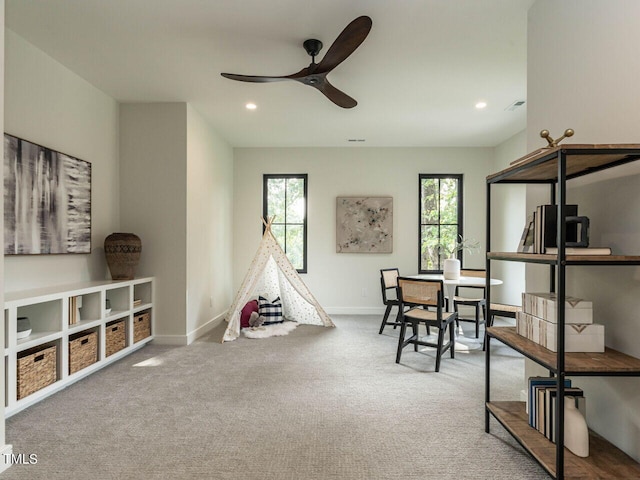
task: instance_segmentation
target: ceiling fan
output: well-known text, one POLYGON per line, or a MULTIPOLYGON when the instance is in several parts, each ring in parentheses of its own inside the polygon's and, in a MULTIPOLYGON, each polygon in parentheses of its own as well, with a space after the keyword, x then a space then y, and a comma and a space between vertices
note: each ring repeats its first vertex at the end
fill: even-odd
POLYGON ((294 80, 317 89, 336 105, 345 108, 353 108, 358 104, 355 100, 329 83, 327 75, 354 52, 367 36, 372 26, 372 20, 367 16, 360 16, 347 25, 331 46, 320 62, 316 65, 315 58, 323 47, 322 41, 315 39, 308 39, 303 42, 303 46, 312 59, 311 64, 298 72, 287 76, 254 76, 225 73, 220 73, 223 77, 238 81, 259 83, 263 83, 288 80, 294 80))

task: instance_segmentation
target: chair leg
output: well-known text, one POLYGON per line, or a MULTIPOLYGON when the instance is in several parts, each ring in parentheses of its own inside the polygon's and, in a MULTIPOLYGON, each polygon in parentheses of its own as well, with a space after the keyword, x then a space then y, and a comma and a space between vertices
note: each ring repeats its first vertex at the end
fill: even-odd
POLYGON ((396 363, 399 363, 401 357, 406 329, 406 324, 403 320, 403 322, 401 322, 401 330, 399 336, 397 352, 396 359, 396 363))
MULTIPOLYGON (((419 340, 419 324, 418 322, 415 322, 412 324, 413 338, 414 336, 416 341, 419 340)), ((414 343, 414 351, 417 352, 418 352, 418 343, 414 343)))
POLYGON ((455 358, 455 334, 453 326, 453 322, 451 322, 448 327, 449 328, 450 346, 450 352, 451 358, 455 358))
MULTIPOLYGON (((458 306, 455 301, 453 302, 454 308, 454 312, 457 313, 458 313, 458 306)), ((456 322, 455 320, 456 326, 458 329, 459 327, 459 321, 456 315, 456 322)))
POLYGON ((436 358, 436 367, 434 371, 439 372, 441 358, 442 352, 442 345, 443 343, 444 329, 442 325, 439 329, 437 345, 436 358))
POLYGON ((479 338, 479 332, 480 316, 479 318, 480 312, 480 307, 479 303, 476 303, 475 308, 475 331, 476 339, 479 338))
POLYGON ((401 319, 401 314, 402 314, 400 306, 398 306, 398 310, 393 328, 395 330, 399 324, 401 319))
POLYGON ((387 321, 389 315, 392 308, 392 305, 387 305, 382 321, 379 332, 379 334, 382 334, 383 331, 387 321))

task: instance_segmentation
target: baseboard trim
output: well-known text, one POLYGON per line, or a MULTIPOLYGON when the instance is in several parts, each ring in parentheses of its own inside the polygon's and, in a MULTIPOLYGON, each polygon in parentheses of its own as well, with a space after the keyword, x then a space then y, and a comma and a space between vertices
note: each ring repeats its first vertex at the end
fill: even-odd
POLYGON ((222 323, 228 311, 225 311, 211 319, 201 326, 185 335, 154 335, 153 343, 159 345, 164 345, 185 346, 191 344, 198 338, 203 336, 222 323))
POLYGON ((218 326, 223 322, 228 311, 224 311, 224 312, 209 320, 208 322, 194 330, 188 334, 188 344, 193 343, 197 339, 205 335, 218 326))
POLYGON ((385 307, 329 307, 325 309, 326 313, 330 315, 383 315, 385 311, 385 307))

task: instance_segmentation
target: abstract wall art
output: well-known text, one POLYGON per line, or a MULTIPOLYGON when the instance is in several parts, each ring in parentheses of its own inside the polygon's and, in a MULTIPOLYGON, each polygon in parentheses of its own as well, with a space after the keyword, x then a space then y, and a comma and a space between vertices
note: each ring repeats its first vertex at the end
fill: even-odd
POLYGON ((341 253, 392 253, 393 249, 393 197, 337 197, 336 216, 336 252, 341 253))
POLYGON ((30 142, 10 135, 4 134, 4 199, 5 255, 68 254, 91 254, 91 164, 87 162, 30 142))

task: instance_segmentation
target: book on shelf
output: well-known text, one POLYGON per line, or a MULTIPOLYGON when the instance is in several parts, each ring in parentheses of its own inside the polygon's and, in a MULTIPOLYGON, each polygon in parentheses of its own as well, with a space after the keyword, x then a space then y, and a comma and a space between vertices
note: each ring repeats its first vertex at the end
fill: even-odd
MULTIPOLYGON (((557 385, 557 377, 547 377, 535 376, 533 377, 529 377, 528 382, 528 392, 526 406, 526 411, 528 414, 529 425, 535 428, 537 420, 537 412, 536 408, 537 398, 537 389, 540 388, 552 387, 557 385)), ((564 388, 571 387, 571 379, 565 379, 564 388)))
MULTIPOLYGON (((546 204, 537 207, 534 215, 535 221, 535 234, 534 253, 547 253, 547 247, 557 247, 557 205, 546 204)), ((573 243, 578 242, 578 227, 576 223, 567 223, 566 230, 566 242, 573 243)), ((574 204, 565 205, 565 217, 577 217, 578 205, 574 204)))
POLYGON ((77 310, 76 305, 77 301, 77 297, 73 296, 69 298, 68 319, 68 323, 69 325, 73 325, 77 323, 77 310))
MULTIPOLYGON (((565 255, 592 255, 596 256, 601 255, 612 255, 612 250, 608 247, 565 247, 565 255)), ((556 255, 558 254, 558 248, 553 247, 551 248, 547 248, 545 253, 556 255)))
POLYGON ((133 305, 134 307, 138 306, 142 304, 142 300, 140 299, 134 299, 133 301, 133 305))
POLYGON ((530 215, 527 220, 521 238, 517 251, 519 253, 533 253, 534 235, 534 216, 530 215))
POLYGON ((68 319, 69 325, 74 325, 81 321, 81 313, 80 309, 82 308, 82 296, 73 296, 69 298, 69 310, 68 319))

